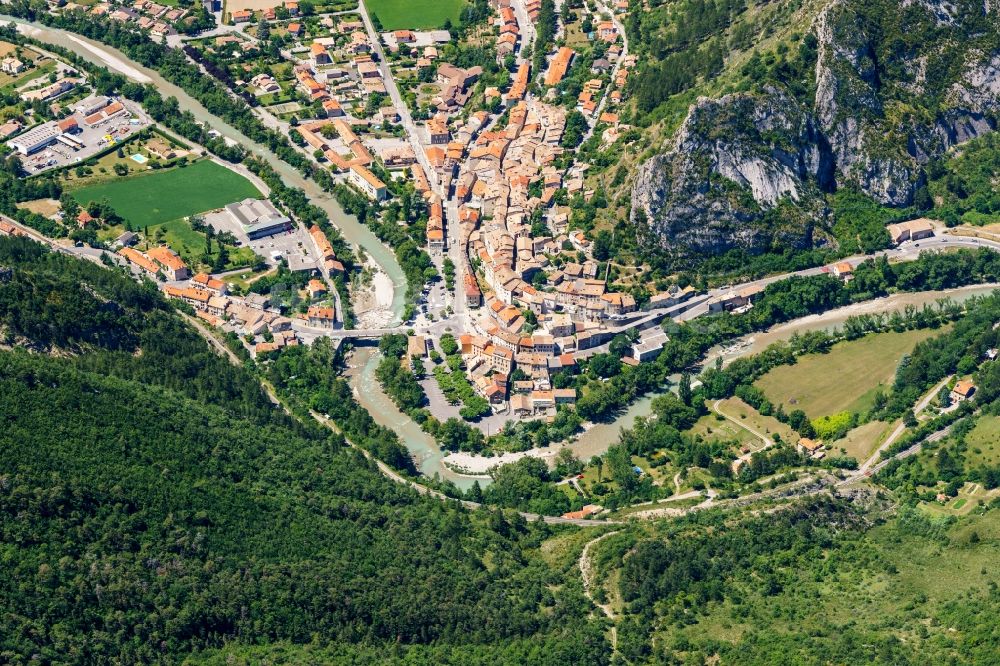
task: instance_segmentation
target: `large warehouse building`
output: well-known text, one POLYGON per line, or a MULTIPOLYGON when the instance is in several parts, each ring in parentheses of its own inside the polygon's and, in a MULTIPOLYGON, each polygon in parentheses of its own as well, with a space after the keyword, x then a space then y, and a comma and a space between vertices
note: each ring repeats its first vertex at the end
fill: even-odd
POLYGON ((29 155, 44 148, 55 141, 62 133, 56 122, 52 121, 38 126, 30 130, 8 142, 8 145, 22 155, 29 155))
POLYGON ((250 240, 255 240, 291 230, 292 226, 291 219, 283 214, 268 200, 246 199, 239 202, 227 205, 226 210, 240 225, 250 240))

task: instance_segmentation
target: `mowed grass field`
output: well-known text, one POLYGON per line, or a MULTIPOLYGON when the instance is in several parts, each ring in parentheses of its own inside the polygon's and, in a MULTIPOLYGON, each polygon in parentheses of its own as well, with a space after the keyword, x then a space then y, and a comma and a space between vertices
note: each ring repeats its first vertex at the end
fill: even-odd
POLYGON ((775 405, 783 404, 786 412, 801 408, 811 420, 844 411, 863 412, 870 408, 877 390, 892 381, 899 361, 921 341, 940 334, 944 329, 913 331, 880 333, 852 341, 835 344, 827 354, 811 354, 799 357, 797 364, 775 368, 755 383, 775 405))
POLYGON ((835 451, 842 449, 845 456, 852 456, 860 462, 868 458, 878 445, 885 439, 896 424, 894 423, 889 424, 882 421, 871 421, 852 430, 844 437, 833 442, 830 446, 835 451))
POLYGON ((447 19, 457 25, 462 9, 467 5, 466 0, 369 0, 366 5, 370 12, 377 17, 384 30, 415 29, 432 29, 441 28, 447 19))
POLYGON ((159 171, 151 171, 138 175, 82 188, 73 192, 73 196, 82 204, 106 199, 119 215, 131 222, 134 228, 157 225, 216 208, 250 197, 260 197, 260 193, 250 181, 218 164, 205 160, 180 168, 175 168, 159 171))

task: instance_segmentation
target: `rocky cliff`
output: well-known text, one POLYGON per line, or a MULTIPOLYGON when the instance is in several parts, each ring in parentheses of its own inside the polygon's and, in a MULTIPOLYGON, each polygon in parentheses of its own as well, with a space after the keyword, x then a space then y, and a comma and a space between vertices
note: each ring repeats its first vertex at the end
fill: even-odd
POLYGON ((992 2, 921 0, 834 0, 817 16, 812 28, 819 47, 810 94, 794 96, 777 83, 716 99, 698 99, 666 151, 640 166, 633 190, 632 219, 646 223, 664 248, 713 254, 735 248, 762 250, 772 244, 806 246, 814 242, 814 228, 821 232, 830 222, 821 194, 850 184, 885 206, 908 207, 925 180, 924 165, 953 146, 994 129, 1000 106, 1000 9, 992 2))
POLYGON ((818 190, 832 185, 834 164, 831 153, 810 111, 777 88, 769 87, 758 93, 738 93, 715 100, 702 98, 692 107, 669 152, 655 157, 642 165, 633 192, 633 212, 643 211, 655 232, 676 248, 696 252, 718 252, 736 248, 751 249, 766 247, 776 241, 806 248, 812 241, 808 226, 800 224, 755 224, 783 200, 801 205, 816 198, 818 190))

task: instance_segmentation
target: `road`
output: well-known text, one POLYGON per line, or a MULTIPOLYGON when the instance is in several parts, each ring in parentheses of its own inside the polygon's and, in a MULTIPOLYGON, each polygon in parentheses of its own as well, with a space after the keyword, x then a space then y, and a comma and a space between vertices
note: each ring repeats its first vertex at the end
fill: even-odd
MULTIPOLYGON (((883 467, 889 461, 884 461, 876 465, 876 462, 880 460, 883 451, 888 450, 906 430, 905 424, 901 422, 886 439, 859 468, 853 476, 858 477, 870 476, 883 467)), ((913 410, 914 414, 923 412, 944 385, 951 379, 950 375, 937 384, 917 402, 913 410)))
MULTIPOLYGON (((381 474, 392 481, 409 487, 424 495, 448 502, 458 501, 463 507, 473 510, 484 507, 479 503, 451 498, 438 491, 403 476, 365 450, 358 446, 345 436, 345 442, 374 463, 381 474)), ((917 454, 923 444, 917 444, 889 458, 873 464, 880 456, 900 435, 895 433, 853 474, 836 483, 837 487, 847 486, 876 474, 893 460, 902 459, 917 454)), ((29 228, 5 216, 0 216, 29 237, 44 243, 56 251, 99 263, 101 252, 88 248, 65 247, 29 228)), ((518 512, 525 520, 533 522, 540 519, 547 524, 557 525, 561 524, 588 527, 622 524, 622 521, 594 519, 573 519, 554 516, 543 516, 529 512, 518 512)), ((196 319, 187 315, 182 316, 210 346, 236 366, 242 366, 242 361, 196 319)), ((291 412, 268 383, 262 381, 261 388, 273 403, 281 406, 286 413, 291 412)), ((940 382, 918 402, 916 412, 924 409, 940 388, 940 382)), ((715 492, 709 491, 707 500, 694 507, 678 511, 686 512, 723 504, 713 503, 715 492)), ((951 430, 950 426, 927 437, 924 442, 936 442, 947 436, 951 430)), ((312 412, 313 417, 323 425, 339 432, 335 424, 323 415, 312 412)), ((766 496, 762 493, 730 500, 725 503, 745 502, 766 496)), ((658 503, 674 501, 701 495, 696 490, 689 494, 674 496, 658 503)), ((634 514, 633 518, 658 518, 657 509, 652 509, 647 516, 643 513, 634 514)), ((812 494, 824 491, 827 485, 821 483, 818 488, 808 489, 802 494, 812 494)), ((607 615, 610 609, 595 603, 607 615)), ((747 428, 756 435, 766 440, 762 434, 747 428)))
MULTIPOLYGON (((928 436, 922 441, 889 458, 882 460, 873 466, 869 466, 863 473, 861 469, 848 477, 837 483, 838 487, 846 486, 874 476, 893 461, 900 460, 913 456, 919 452, 924 444, 940 441, 950 433, 952 426, 949 426, 928 436)), ((874 456, 865 463, 878 459, 874 456)), ((880 453, 884 446, 876 454, 876 456, 880 453)))
POLYGON ((534 43, 536 33, 534 26, 529 17, 526 8, 524 0, 511 0, 511 6, 514 10, 520 32, 521 45, 518 51, 518 55, 519 63, 523 58, 523 51, 534 43))
POLYGON ((87 246, 77 247, 73 245, 62 245, 53 239, 49 238, 32 228, 22 224, 6 215, 0 214, 0 219, 10 224, 16 228, 24 235, 39 243, 46 245, 55 251, 103 265, 102 255, 107 255, 115 263, 123 266, 128 264, 122 258, 115 254, 87 246))
POLYGON ((405 130, 411 146, 420 165, 423 169, 433 190, 441 194, 437 173, 433 169, 424 151, 419 138, 418 128, 412 118, 409 108, 401 96, 392 73, 389 61, 385 56, 380 36, 375 29, 366 6, 364 0, 359 0, 358 10, 366 29, 370 41, 379 61, 378 65, 388 94, 401 119, 401 123, 405 130))
MULTIPOLYGON (((578 566, 581 572, 582 583, 585 596, 610 620, 615 621, 615 615, 609 603, 602 603, 597 600, 592 592, 595 576, 594 566, 591 556, 592 549, 601 541, 620 532, 612 531, 601 535, 587 542, 581 552, 578 562, 578 566)), ((616 626, 610 627, 612 649, 617 652, 617 635, 616 626)))
MULTIPOLYGON (((1000 242, 984 239, 949 235, 944 234, 914 242, 906 242, 895 248, 884 250, 868 255, 856 255, 840 260, 849 263, 855 267, 866 260, 885 255, 890 261, 911 261, 917 259, 923 252, 967 248, 986 248, 1000 252, 1000 242)), ((798 271, 775 275, 730 286, 709 290, 706 301, 677 317, 678 321, 689 321, 708 313, 710 301, 735 291, 758 286, 763 287, 793 277, 802 277, 822 274, 828 272, 828 266, 820 266, 798 271)))
MULTIPOLYGON (((310 410, 310 414, 318 422, 343 436, 346 443, 352 448, 358 451, 367 459, 373 462, 381 474, 391 481, 411 488, 421 494, 448 502, 458 502, 464 507, 472 510, 484 508, 482 504, 466 500, 457 500, 406 477, 400 474, 366 450, 352 442, 331 420, 315 411, 310 410)), ((528 512, 518 512, 526 521, 533 522, 540 519, 547 524, 564 524, 589 527, 612 524, 616 524, 620 521, 573 519, 554 516, 544 516, 528 512)), ((184 315, 186 319, 212 348, 227 358, 233 365, 242 366, 242 361, 194 318, 184 315)), ((262 382, 261 387, 273 403, 282 407, 286 413, 292 414, 270 384, 262 382)))
MULTIPOLYGON (((622 52, 611 69, 610 79, 613 83, 621 68, 622 62, 629 53, 629 49, 628 38, 623 25, 620 21, 617 14, 605 4, 601 0, 597 0, 597 6, 598 12, 602 12, 608 14, 611 18, 611 20, 622 40, 622 52)), ((602 96, 592 116, 592 122, 588 122, 588 131, 584 134, 581 144, 585 143, 591 137, 599 119, 606 105, 610 90, 606 90, 602 96)))
MULTIPOLYGON (((353 443, 345 435, 345 441, 353 448, 357 450, 368 459, 374 462, 381 473, 387 478, 399 484, 408 486, 421 494, 448 502, 457 502, 467 509, 491 508, 479 503, 467 500, 458 500, 421 484, 400 474, 384 463, 376 458, 369 452, 353 443)), ((592 519, 574 519, 555 516, 544 516, 534 513, 518 511, 519 515, 529 522, 533 522, 540 519, 547 524, 563 524, 590 527, 613 524, 620 524, 620 521, 592 519)), ((339 428, 328 418, 315 412, 311 412, 313 416, 318 422, 343 435, 339 428)))

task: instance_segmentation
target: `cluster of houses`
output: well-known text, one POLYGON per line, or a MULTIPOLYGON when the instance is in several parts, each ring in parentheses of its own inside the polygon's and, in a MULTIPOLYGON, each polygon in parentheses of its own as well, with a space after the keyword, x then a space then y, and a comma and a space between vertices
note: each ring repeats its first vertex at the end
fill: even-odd
POLYGON ((166 246, 155 246, 144 253, 131 247, 124 247, 118 250, 118 254, 128 261, 131 265, 143 271, 154 279, 159 275, 163 275, 166 279, 173 282, 187 280, 190 276, 190 271, 188 267, 179 255, 166 246))
POLYGON ((710 313, 724 312, 743 313, 750 309, 760 298, 764 294, 765 285, 756 284, 729 291, 724 294, 714 297, 708 301, 708 308, 710 313))
POLYGON ((316 225, 311 225, 309 231, 323 263, 323 272, 329 276, 344 273, 345 268, 342 262, 338 260, 331 243, 321 228, 316 225))
MULTIPOLYGON (((313 101, 323 101, 334 100, 339 105, 347 101, 363 100, 373 93, 385 93, 386 89, 380 69, 371 56, 371 44, 359 21, 350 20, 336 23, 329 16, 320 21, 321 27, 329 31, 328 35, 313 38, 311 42, 292 49, 293 53, 302 51, 302 57, 298 58, 295 75, 299 88, 313 101), (355 77, 351 79, 349 70, 353 70, 355 77)), ((335 105, 330 104, 323 107, 329 117, 340 116, 335 105)), ((290 24, 289 29, 298 25, 290 24)))
POLYGON ((471 384, 476 391, 492 404, 509 403, 511 411, 519 416, 550 415, 554 413, 558 405, 574 405, 576 400, 576 389, 560 389, 552 387, 552 378, 556 373, 575 370, 575 361, 572 353, 559 353, 552 335, 537 333, 530 336, 506 336, 462 334, 459 343, 471 384), (510 381, 516 368, 521 379, 510 381))
POLYGON ((495 23, 498 29, 498 34, 495 45, 497 63, 503 63, 507 57, 515 53, 520 36, 520 28, 515 11, 511 5, 511 0, 497 0, 495 4, 498 15, 495 23))
MULTIPOLYGON (((272 6, 261 8, 258 13, 260 19, 266 21, 273 21, 278 20, 279 16, 296 17, 300 15, 300 10, 299 3, 294 0, 288 0, 272 6)), ((253 9, 242 7, 230 12, 231 21, 235 24, 250 22, 256 16, 253 9)), ((206 4, 215 0, 205 0, 206 4)), ((213 7, 208 11, 214 11, 213 7)), ((295 31, 289 30, 294 34, 295 31)))
POLYGON ((62 76, 55 81, 42 86, 25 90, 20 93, 21 100, 28 102, 51 102, 75 90, 80 85, 84 83, 84 79, 70 76, 62 76))
POLYGON ((471 94, 471 88, 482 75, 482 68, 478 66, 463 68, 445 62, 439 64, 436 73, 436 81, 441 88, 441 90, 432 101, 437 111, 443 113, 453 113, 465 106, 471 94))
MULTIPOLYGON (((238 59, 256 57, 261 51, 260 47, 256 42, 234 34, 228 34, 215 37, 210 45, 204 46, 207 52, 238 59)), ((257 92, 261 94, 275 93, 280 91, 280 87, 271 79, 273 85, 261 86, 269 89, 264 92, 257 92)), ((267 75, 258 75, 268 79, 267 75)))
MULTIPOLYGON (((190 278, 186 285, 167 284, 162 287, 166 296, 184 301, 194 309, 197 316, 213 327, 223 327, 235 332, 244 338, 252 341, 250 348, 255 355, 276 351, 288 346, 295 346, 301 342, 293 328, 293 319, 283 315, 279 309, 273 306, 266 296, 252 293, 245 296, 237 296, 228 293, 226 283, 207 274, 199 273, 190 278)), ((300 319, 303 324, 319 328, 331 328, 336 321, 334 307, 313 304, 300 319)), ((306 292, 310 299, 319 299, 327 296, 327 288, 322 281, 314 279, 307 284, 306 292)), ((146 255, 154 254, 152 249, 146 255)))
POLYGON ((276 351, 287 346, 294 346, 301 343, 292 329, 292 320, 271 307, 267 297, 254 293, 243 297, 228 294, 225 282, 201 272, 191 278, 188 286, 164 285, 163 290, 166 296, 183 301, 192 307, 198 317, 214 327, 219 327, 225 322, 230 328, 245 337, 255 340, 252 350, 255 355, 276 351), (271 339, 255 341, 260 336, 266 336, 271 339))
MULTIPOLYGON (((477 265, 493 298, 501 304, 543 315, 559 311, 568 313, 580 322, 595 322, 633 312, 637 306, 632 295, 608 292, 605 281, 597 277, 600 267, 592 260, 554 265, 549 258, 561 254, 565 246, 589 256, 590 243, 581 232, 564 233, 568 220, 565 214, 548 216, 549 226, 557 232, 556 237, 533 237, 531 231, 532 214, 551 208, 556 190, 565 187, 573 191, 582 191, 582 178, 572 173, 564 174, 554 163, 564 150, 559 146, 565 126, 564 109, 532 100, 518 102, 510 109, 508 125, 503 129, 480 133, 456 182, 456 197, 460 203, 459 214, 460 235, 471 267, 477 265), (540 271, 545 271, 546 279, 541 285, 535 278, 540 271)), ((510 331, 518 326, 517 319, 500 322, 510 331)), ((473 306, 478 297, 470 290, 466 300, 473 306)))
POLYGON ((28 235, 23 232, 23 231, 6 220, 0 219, 0 235, 16 237, 28 235))
POLYGON ((149 0, 136 0, 131 3, 112 4, 104 2, 94 5, 90 10, 91 14, 97 16, 105 16, 114 21, 125 24, 133 24, 153 37, 162 38, 172 35, 177 34, 176 26, 190 17, 190 10, 184 8, 158 4, 149 0))
POLYGON ((382 33, 382 40, 386 44, 394 68, 408 75, 402 79, 413 81, 427 81, 422 75, 432 68, 434 90, 424 98, 434 116, 424 123, 431 145, 445 144, 449 142, 448 119, 450 115, 459 113, 464 109, 472 95, 474 87, 484 72, 480 66, 465 68, 439 60, 439 45, 450 41, 451 35, 446 29, 422 32, 406 30, 382 33), (403 54, 409 54, 410 58, 404 58, 403 54))

